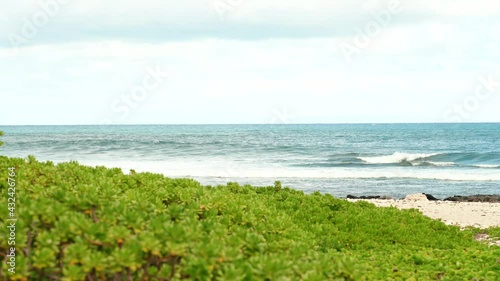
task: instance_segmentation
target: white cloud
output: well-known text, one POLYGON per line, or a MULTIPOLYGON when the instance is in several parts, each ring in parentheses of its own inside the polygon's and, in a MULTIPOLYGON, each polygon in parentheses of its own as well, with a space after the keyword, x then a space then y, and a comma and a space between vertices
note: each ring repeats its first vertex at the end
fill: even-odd
MULTIPOLYGON (((475 16, 492 16, 499 12, 498 6, 482 1, 402 1, 403 11, 348 64, 338 49, 340 42, 353 42, 357 30, 373 19, 371 12, 385 7, 388 1, 301 1, 295 0, 281 1, 244 0, 231 13, 225 22, 220 21, 209 1, 144 1, 140 3, 114 0, 72 1, 40 32, 39 36, 15 53, 8 47, 0 48, 0 84, 3 88, 0 94, 7 95, 12 106, 2 112, 21 123, 92 123, 109 114, 111 102, 142 81, 145 67, 158 64, 171 67, 175 74, 162 88, 131 115, 124 123, 184 123, 238 123, 267 122, 274 109, 285 107, 298 116, 293 122, 343 122, 348 119, 357 121, 405 118, 417 120, 424 114, 429 120, 442 121, 442 110, 474 91, 477 75, 485 75, 498 68, 500 40, 495 36, 500 23, 492 17, 473 23, 459 13, 475 16), (59 107, 68 115, 63 119, 57 117, 59 107), (47 109, 53 113, 37 120, 32 117, 44 114, 47 109), (280 36, 261 36, 270 30, 280 36), (23 108, 34 114, 28 116, 17 108, 23 108), (183 35, 196 32, 188 41, 183 35), (318 36, 324 28, 331 31, 318 36), (50 40, 50 34, 58 35, 50 40)), ((4 5, 10 20, 0 26, 0 31, 15 31, 20 29, 21 18, 33 14, 39 7, 37 2, 10 2, 4 5)), ((477 118, 496 119, 499 114, 486 105, 477 118)), ((492 99, 488 105, 498 105, 499 99, 492 99)))
MULTIPOLYGON (((307 36, 340 36, 353 33, 353 28, 372 20, 372 14, 386 8, 390 2, 400 2, 403 10, 401 16, 390 25, 446 20, 448 22, 462 21, 466 16, 500 16, 500 4, 491 1, 445 0, 438 1, 430 0, 415 1, 407 0, 345 0, 341 1, 321 0, 244 0, 231 11, 226 21, 221 22, 210 0, 146 0, 141 2, 110 0, 105 1, 97 0, 78 1, 74 0, 66 0, 67 4, 59 5, 55 14, 30 43, 39 44, 49 41, 77 41, 83 38, 103 37, 122 38, 133 38, 155 40, 177 40, 188 38, 223 37, 228 38, 234 37, 239 39, 272 36, 288 37, 307 36)), ((3 4, 2 8, 9 16, 9 21, 0 25, 0 34, 20 34, 26 24, 25 20, 32 21, 35 14, 41 11, 50 10, 52 6, 45 4, 60 0, 41 0, 37 1, 13 1, 3 4)))

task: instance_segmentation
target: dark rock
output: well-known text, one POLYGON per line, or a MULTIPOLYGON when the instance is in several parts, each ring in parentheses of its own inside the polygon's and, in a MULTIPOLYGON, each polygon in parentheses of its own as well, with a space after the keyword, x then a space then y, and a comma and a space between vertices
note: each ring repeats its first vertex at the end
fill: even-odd
POLYGON ((427 199, 431 201, 435 201, 440 200, 438 199, 433 196, 429 194, 423 193, 427 198, 427 199))
POLYGON ((496 203, 500 203, 500 195, 478 195, 462 196, 458 196, 456 195, 452 197, 445 198, 444 201, 463 202, 479 202, 496 203))
POLYGON ((379 196, 359 196, 347 195, 347 198, 350 199, 378 199, 381 197, 379 196))
POLYGON ((391 197, 387 196, 359 196, 347 195, 347 199, 392 199, 391 197))

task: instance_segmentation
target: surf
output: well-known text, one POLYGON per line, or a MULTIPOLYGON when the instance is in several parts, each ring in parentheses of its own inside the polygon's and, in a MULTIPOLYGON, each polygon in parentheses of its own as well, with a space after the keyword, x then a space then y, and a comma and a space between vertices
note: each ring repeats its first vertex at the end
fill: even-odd
POLYGON ((356 158, 370 164, 393 164, 397 163, 410 162, 418 160, 422 160, 434 156, 439 155, 439 153, 414 153, 416 154, 408 153, 396 152, 390 155, 370 157, 358 157, 356 158))

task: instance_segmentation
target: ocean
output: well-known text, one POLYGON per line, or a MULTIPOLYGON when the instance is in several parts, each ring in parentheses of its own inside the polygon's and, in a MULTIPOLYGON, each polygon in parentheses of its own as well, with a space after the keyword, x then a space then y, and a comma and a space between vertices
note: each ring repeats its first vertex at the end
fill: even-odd
POLYGON ((332 124, 288 125, 168 125, 86 126, 0 126, 5 135, 2 139, 5 143, 0 149, 0 155, 15 157, 25 157, 32 155, 43 161, 63 162, 73 160, 85 165, 115 167, 122 168, 126 174, 131 168, 138 172, 146 171, 160 173, 170 177, 189 177, 208 185, 224 184, 229 181, 262 186, 273 185, 275 180, 280 180, 282 185, 307 192, 319 191, 341 197, 348 195, 384 195, 399 198, 412 193, 428 193, 440 198, 456 195, 489 194, 500 194, 500 123, 480 124, 332 124))

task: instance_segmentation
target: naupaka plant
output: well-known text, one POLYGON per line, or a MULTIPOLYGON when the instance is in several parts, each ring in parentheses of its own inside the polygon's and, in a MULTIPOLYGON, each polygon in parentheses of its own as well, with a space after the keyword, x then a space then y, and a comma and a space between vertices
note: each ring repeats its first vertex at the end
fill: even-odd
MULTIPOLYGON (((82 166, 75 162, 56 164, 52 162, 39 162, 33 156, 23 159, 0 156, 0 193, 7 194, 7 174, 2 172, 13 166, 18 170, 16 195, 21 203, 17 206, 16 239, 16 273, 7 275, 6 262, 0 262, 0 280, 319 280, 498 280, 500 248, 473 241, 474 231, 460 229, 426 217, 416 210, 399 210, 395 208, 378 208, 366 202, 353 203, 317 192, 309 194, 283 186, 277 181, 274 186, 256 187, 232 182, 225 185, 205 186, 191 179, 174 179, 151 173, 136 173, 124 174, 121 169, 82 166)), ((0 232, 0 259, 5 260, 9 235, 8 227, 1 227, 0 232)), ((0 224, 6 225, 7 208, 0 208, 0 224)), ((7 196, 0 196, 0 206, 7 206, 7 196)), ((491 236, 500 233, 499 228, 489 230, 491 236)))

